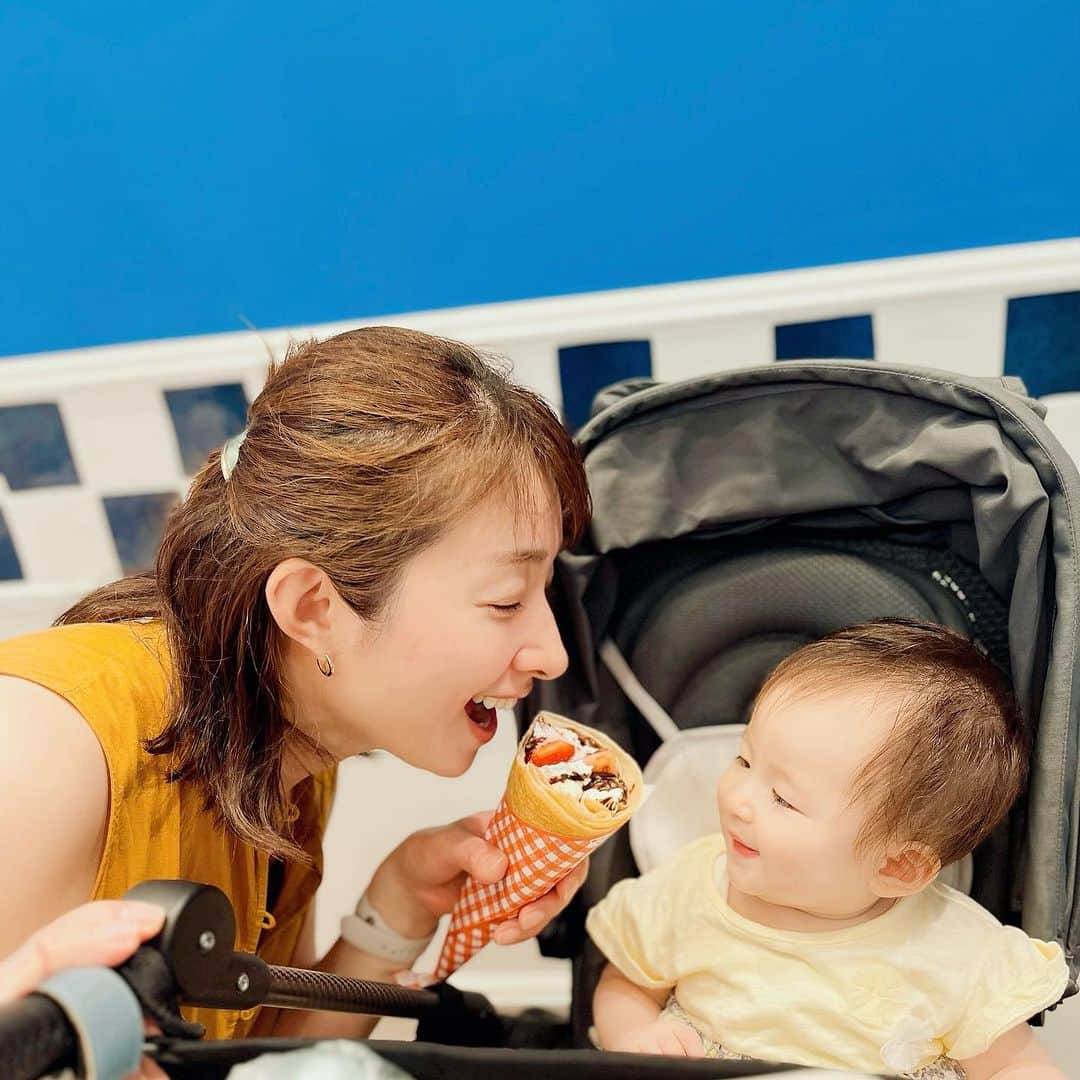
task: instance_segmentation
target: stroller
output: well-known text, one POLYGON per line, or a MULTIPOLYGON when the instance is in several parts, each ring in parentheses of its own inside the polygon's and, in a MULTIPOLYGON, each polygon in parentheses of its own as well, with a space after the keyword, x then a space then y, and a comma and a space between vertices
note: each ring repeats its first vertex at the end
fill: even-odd
MULTIPOLYGON (((1080 490, 1076 467, 1042 422, 1044 411, 1017 380, 969 378, 942 372, 853 361, 782 362, 666 385, 636 379, 603 390, 580 437, 594 503, 593 525, 584 544, 559 559, 553 600, 571 660, 566 677, 536 686, 527 710, 551 709, 597 727, 631 750, 643 766, 666 755, 672 735, 745 723, 756 691, 773 666, 797 647, 845 625, 889 615, 939 622, 975 638, 1006 673, 1036 733, 1028 795, 952 879, 1000 919, 1065 948, 1074 990, 1080 929, 1077 889, 1077 597, 1080 490)), ((675 841, 662 833, 634 840, 640 816, 593 856, 590 878, 560 923, 545 930, 541 950, 573 960, 571 1019, 574 1045, 588 1045, 592 994, 605 961, 583 932, 584 914, 619 880, 640 870, 634 854, 658 860, 675 841)), ((678 840, 715 830, 715 756, 701 805, 682 806, 692 826, 678 840)))
MULTIPOLYGON (((1080 476, 1019 383, 852 361, 784 362, 665 385, 635 379, 603 390, 580 437, 596 512, 588 536, 557 562, 551 600, 571 659, 566 677, 537 685, 518 717, 521 725, 541 707, 572 716, 615 737, 648 770, 677 732, 716 731, 744 722, 757 688, 774 665, 800 645, 853 622, 895 614, 943 623, 974 637, 1007 673, 1036 733, 1028 794, 954 879, 997 917, 1064 946, 1075 988, 1079 926, 1077 894, 1077 598, 1080 476)), ((465 1022, 420 1023, 420 1043, 372 1045, 417 1076, 585 1076, 757 1075, 776 1068, 741 1062, 707 1062, 597 1054, 590 1047, 591 998, 604 961, 584 933, 584 915, 616 881, 638 872, 643 843, 625 829, 593 854, 589 879, 567 911, 540 936, 541 951, 572 961, 573 991, 569 1026, 536 1016, 515 1025, 486 1022, 482 1036, 465 1040, 465 1022)), ((159 1059, 173 1076, 224 1076, 229 1065, 282 1044, 205 1044, 171 1039, 159 1059)), ((295 989, 292 1000, 317 1008, 341 988, 295 989)), ((398 1016, 415 1004, 435 1017, 462 1002, 405 999, 398 1016)), ((386 999, 358 994, 354 1011, 385 1011, 386 999)), ((712 811, 689 806, 686 819, 704 822, 712 811)), ((4 1065, 4 1021, 0 1016, 0 1065, 4 1065)))

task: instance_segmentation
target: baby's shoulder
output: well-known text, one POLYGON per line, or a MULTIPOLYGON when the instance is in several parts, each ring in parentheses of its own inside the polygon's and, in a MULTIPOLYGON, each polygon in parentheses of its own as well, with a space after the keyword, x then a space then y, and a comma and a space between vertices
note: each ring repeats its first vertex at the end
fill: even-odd
POLYGON ((896 923, 893 945, 901 967, 937 972, 950 985, 956 982, 966 983, 977 974, 989 955, 998 953, 1016 935, 1025 936, 1015 928, 1006 927, 989 911, 972 898, 947 885, 936 883, 906 902, 910 905, 908 917, 896 923))
POLYGON ((671 852, 663 859, 636 879, 639 888, 650 890, 668 888, 678 885, 692 885, 694 894, 700 896, 708 881, 715 880, 715 866, 724 853, 723 838, 721 834, 710 834, 687 843, 671 852))
POLYGON ((993 934, 1003 928, 1003 924, 988 910, 968 895, 942 882, 935 882, 912 899, 917 905, 920 921, 930 932, 961 933, 977 936, 993 934))

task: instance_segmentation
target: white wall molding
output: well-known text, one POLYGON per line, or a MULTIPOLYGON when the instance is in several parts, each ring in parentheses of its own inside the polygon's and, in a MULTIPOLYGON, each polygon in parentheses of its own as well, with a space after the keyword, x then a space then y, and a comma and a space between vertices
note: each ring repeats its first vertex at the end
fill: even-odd
POLYGON ((120 377, 168 380, 171 385, 195 385, 225 368, 242 375, 264 371, 270 352, 280 356, 290 340, 323 337, 357 326, 382 323, 407 326, 514 353, 517 345, 544 349, 553 342, 561 346, 650 335, 663 327, 767 317, 774 322, 805 321, 866 312, 898 302, 969 293, 1005 297, 1080 289, 1080 237, 698 281, 430 311, 395 314, 316 325, 188 337, 19 356, 0 361, 0 403, 25 399, 25 394, 111 381, 120 377))

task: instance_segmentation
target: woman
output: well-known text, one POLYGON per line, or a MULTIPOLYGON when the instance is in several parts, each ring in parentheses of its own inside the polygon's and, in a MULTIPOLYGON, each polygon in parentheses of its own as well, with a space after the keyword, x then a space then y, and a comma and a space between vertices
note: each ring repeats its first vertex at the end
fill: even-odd
MULTIPOLYGON (((492 699, 507 704, 527 694, 534 680, 558 677, 568 662, 544 594, 557 551, 581 535, 590 505, 580 457, 560 422, 539 397, 507 381, 467 346, 394 328, 367 328, 296 348, 271 373, 249 412, 247 431, 209 459, 167 524, 155 571, 100 588, 63 615, 51 630, 0 643, 0 812, 5 838, 0 855, 0 957, 45 923, 88 899, 114 898, 146 878, 184 878, 217 884, 231 899, 238 918, 237 949, 257 952, 271 963, 309 966, 360 978, 386 979, 418 955, 468 873, 495 881, 506 872, 505 858, 482 840, 484 815, 410 836, 381 863, 343 936, 323 959, 314 954, 311 901, 321 875, 321 841, 331 802, 337 761, 378 748, 440 776, 460 776, 496 730, 492 699)), ((337 1014, 192 1011, 211 1035, 366 1035, 374 1020, 337 1014)), ((583 879, 584 868, 500 930, 495 940, 508 944, 534 934, 563 907, 583 879)))

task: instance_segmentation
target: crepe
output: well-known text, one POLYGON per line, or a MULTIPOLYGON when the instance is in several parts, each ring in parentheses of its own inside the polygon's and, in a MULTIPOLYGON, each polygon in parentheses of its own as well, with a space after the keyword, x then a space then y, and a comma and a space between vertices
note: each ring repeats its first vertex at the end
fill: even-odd
POLYGON ((496 926, 515 917, 523 907, 546 894, 632 816, 642 800, 643 779, 636 761, 602 732, 547 712, 538 714, 518 746, 502 799, 485 832, 485 839, 504 852, 510 866, 500 882, 482 883, 468 877, 454 908, 435 974, 436 979, 445 979, 488 942, 496 926))
POLYGON ((519 745, 509 775, 505 795, 508 807, 520 819, 543 831, 564 837, 583 839, 608 836, 627 821, 639 805, 643 789, 641 772, 635 760, 603 733, 552 713, 542 712, 535 719, 519 745), (554 761, 542 754, 545 746, 570 742, 574 752, 572 757, 554 761), (621 800, 613 797, 616 792, 623 794, 621 800))

